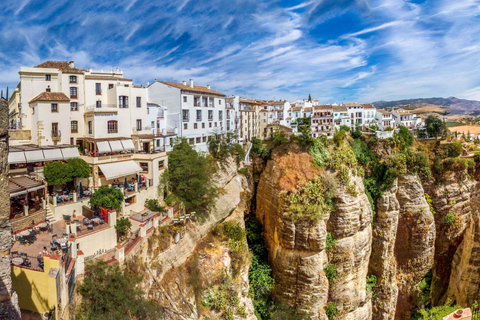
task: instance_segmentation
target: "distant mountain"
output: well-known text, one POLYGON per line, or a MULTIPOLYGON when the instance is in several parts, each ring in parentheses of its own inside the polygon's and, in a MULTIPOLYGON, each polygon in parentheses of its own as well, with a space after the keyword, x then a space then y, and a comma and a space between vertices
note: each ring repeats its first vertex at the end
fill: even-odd
POLYGON ((391 108, 398 108, 400 107, 412 110, 417 108, 421 108, 428 111, 427 107, 431 107, 431 111, 439 113, 450 114, 480 115, 480 101, 472 100, 460 99, 453 97, 443 98, 436 97, 432 98, 425 98, 411 99, 392 101, 377 101, 372 103, 375 107, 380 109, 391 108))

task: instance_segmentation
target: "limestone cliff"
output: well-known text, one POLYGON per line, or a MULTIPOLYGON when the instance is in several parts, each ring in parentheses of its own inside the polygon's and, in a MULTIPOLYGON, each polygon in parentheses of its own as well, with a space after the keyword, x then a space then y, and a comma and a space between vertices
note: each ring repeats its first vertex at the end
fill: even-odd
POLYGON ((374 224, 372 248, 372 253, 370 261, 370 272, 377 276, 378 280, 373 303, 373 319, 409 319, 413 308, 418 284, 433 266, 435 234, 435 223, 433 215, 425 198, 423 188, 416 176, 406 175, 399 177, 392 187, 377 201, 377 214, 374 224))
POLYGON ((337 308, 337 319, 371 319, 371 301, 366 295, 366 278, 371 248, 371 208, 363 189, 361 178, 350 175, 350 181, 356 186, 357 196, 348 195, 345 187, 339 186, 338 191, 334 197, 335 211, 325 215, 317 222, 306 220, 294 221, 287 219, 284 213, 286 208, 284 190, 278 180, 285 179, 285 175, 294 170, 302 177, 313 178, 326 174, 310 168, 310 155, 306 152, 299 151, 282 155, 274 155, 273 160, 269 160, 261 176, 256 195, 257 208, 256 215, 265 228, 264 236, 275 281, 273 298, 279 302, 284 303, 301 312, 308 312, 312 319, 327 319, 324 309, 328 301, 333 301, 337 308), (323 268, 328 264, 336 265, 337 277, 330 286, 323 268), (327 230, 336 238, 336 244, 330 252, 326 250, 327 230))

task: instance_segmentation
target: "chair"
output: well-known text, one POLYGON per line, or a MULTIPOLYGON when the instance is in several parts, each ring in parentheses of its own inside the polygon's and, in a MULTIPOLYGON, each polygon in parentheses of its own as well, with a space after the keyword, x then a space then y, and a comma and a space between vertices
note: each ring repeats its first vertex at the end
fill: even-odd
POLYGON ((27 243, 25 238, 22 236, 19 238, 20 245, 21 244, 25 245, 27 243))
POLYGON ((31 263, 29 259, 27 258, 29 257, 25 257, 25 259, 23 263, 24 266, 31 267, 31 263))
POLYGON ((34 231, 32 227, 29 227, 27 230, 31 233, 35 232, 34 231))
POLYGON ((62 235, 63 238, 68 238, 68 234, 64 233, 62 235))
POLYGON ((21 254, 20 252, 20 257, 24 259, 27 259, 27 254, 22 252, 21 254))
POLYGON ((50 248, 52 251, 57 249, 57 247, 52 241, 50 244, 50 248))
POLYGON ((11 251, 12 258, 13 257, 18 257, 19 256, 19 252, 17 251, 11 251))
POLYGON ((90 221, 86 218, 85 217, 83 221, 84 225, 89 225, 90 223, 90 221))
POLYGON ((100 224, 104 224, 105 223, 104 219, 100 219, 100 224))
POLYGON ((52 241, 55 243, 57 243, 57 234, 53 234, 55 235, 52 235, 52 241))
POLYGON ((91 224, 89 224, 88 227, 88 229, 91 229, 89 230, 93 229, 93 225, 91 224))
POLYGON ((53 232, 53 225, 49 224, 48 223, 47 228, 48 232, 53 232))

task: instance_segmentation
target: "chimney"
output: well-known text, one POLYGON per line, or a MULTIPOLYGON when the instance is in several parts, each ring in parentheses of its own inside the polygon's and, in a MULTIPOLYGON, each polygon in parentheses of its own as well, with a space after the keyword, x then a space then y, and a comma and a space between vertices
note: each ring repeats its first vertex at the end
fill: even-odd
POLYGON ((207 88, 208 89, 210 89, 210 85, 208 83, 207 88))
POLYGON ((184 87, 185 86, 187 85, 187 84, 185 80, 183 82, 184 87))
POLYGON ((193 83, 193 79, 191 79, 189 80, 190 84, 189 84, 192 89, 194 87, 193 83))
POLYGON ((148 81, 146 84, 147 88, 150 84, 148 81))
POLYGON ((70 68, 74 68, 74 61, 72 60, 70 61, 69 62, 69 66, 70 68))
POLYGON ((155 82, 159 81, 157 80, 159 79, 155 78, 155 82))

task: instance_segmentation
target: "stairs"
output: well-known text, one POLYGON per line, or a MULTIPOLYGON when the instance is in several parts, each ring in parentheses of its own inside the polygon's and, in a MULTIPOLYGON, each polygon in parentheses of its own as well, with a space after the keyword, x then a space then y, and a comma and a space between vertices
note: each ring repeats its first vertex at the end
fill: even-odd
POLYGON ((254 143, 249 142, 249 145, 248 150, 245 157, 244 162, 245 165, 251 165, 250 160, 250 152, 252 148, 253 144, 254 143))
POLYGON ((49 220, 50 224, 55 223, 56 221, 56 220, 51 209, 50 210, 50 206, 47 204, 46 208, 47 212, 46 219, 49 220))

